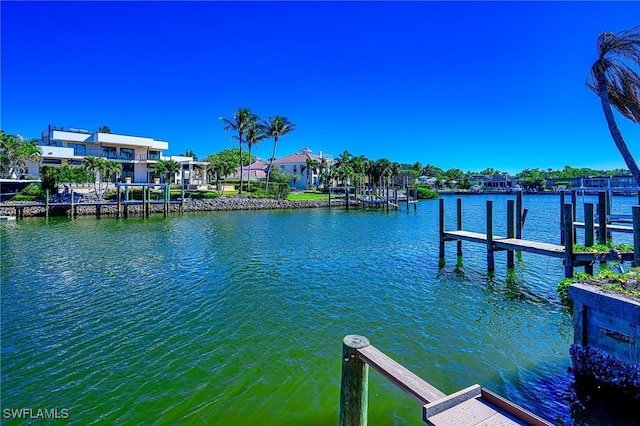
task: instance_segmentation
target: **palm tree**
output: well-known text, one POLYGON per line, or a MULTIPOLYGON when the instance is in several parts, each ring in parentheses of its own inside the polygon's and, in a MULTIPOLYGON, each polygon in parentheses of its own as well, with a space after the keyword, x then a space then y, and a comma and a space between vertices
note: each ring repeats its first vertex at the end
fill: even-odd
POLYGON ((116 161, 108 160, 103 163, 103 170, 106 182, 105 193, 108 189, 109 184, 113 178, 117 179, 119 175, 122 171, 122 163, 116 161))
POLYGON ((97 184, 99 181, 100 163, 100 158, 93 156, 89 156, 84 159, 83 166, 88 172, 94 175, 93 184, 94 182, 94 191, 98 194, 97 184))
POLYGON ((637 183, 640 184, 640 169, 628 148, 615 121, 611 106, 618 110, 622 115, 635 123, 640 123, 640 74, 630 66, 640 66, 640 25, 631 29, 614 34, 607 32, 600 33, 597 42, 598 58, 592 66, 586 84, 590 88, 600 97, 602 108, 612 137, 627 166, 633 175, 637 183))
POLYGON ((281 116, 277 115, 273 117, 269 117, 268 121, 264 123, 267 132, 274 140, 273 153, 270 159, 269 165, 267 171, 267 176, 266 189, 268 189, 270 174, 272 163, 275 158, 276 154, 277 145, 279 137, 291 132, 291 131, 295 130, 295 124, 291 123, 288 118, 281 116))
POLYGON ((308 157, 306 161, 307 169, 307 176, 306 189, 309 189, 312 184, 312 180, 314 173, 315 175, 320 164, 317 159, 310 157, 308 157))
POLYGON ((224 123, 223 131, 227 131, 232 130, 237 132, 238 134, 236 139, 239 141, 240 153, 240 186, 239 193, 242 194, 243 176, 242 145, 243 141, 243 136, 248 125, 252 122, 257 121, 257 116, 252 113, 248 108, 240 108, 233 113, 233 118, 229 119, 222 117, 218 118, 224 123))
POLYGON ((249 166, 248 177, 248 189, 250 192, 251 165, 253 160, 251 154, 252 146, 257 144, 261 141, 269 137, 266 127, 262 124, 258 124, 257 121, 252 121, 247 127, 245 131, 245 139, 247 146, 249 161, 248 168, 249 166))
POLYGON ((20 136, 7 135, 5 132, 0 130, 0 170, 3 175, 10 176, 16 175, 17 177, 24 172, 28 161, 39 162, 41 157, 41 152, 35 139, 26 141, 20 136))

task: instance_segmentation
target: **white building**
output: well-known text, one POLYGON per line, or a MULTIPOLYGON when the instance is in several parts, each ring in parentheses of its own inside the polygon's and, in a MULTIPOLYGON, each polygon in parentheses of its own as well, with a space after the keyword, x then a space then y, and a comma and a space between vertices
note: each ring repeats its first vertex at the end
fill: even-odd
MULTIPOLYGON (((316 155, 308 148, 303 148, 300 152, 289 155, 273 160, 272 167, 277 168, 283 174, 289 175, 290 179, 289 183, 291 187, 298 189, 309 189, 321 185, 320 179, 322 171, 322 167, 329 169, 333 164, 333 159, 329 156, 323 155, 322 151, 316 155), (315 162, 315 167, 308 168, 310 164, 315 162)), ((265 180, 270 161, 259 160, 251 165, 251 173, 249 176, 249 166, 243 166, 243 179, 260 180, 265 180)), ((240 178, 240 168, 237 168, 234 174, 228 177, 240 178)))
MULTIPOLYGON (((128 177, 133 182, 144 183, 153 181, 156 161, 172 159, 163 156, 163 151, 168 150, 168 142, 145 137, 123 135, 96 131, 92 132, 82 129, 49 126, 42 134, 41 150, 43 155, 39 164, 29 164, 28 175, 39 176, 39 165, 61 165, 65 164, 74 165, 82 165, 86 157, 93 156, 123 163, 120 177, 123 182, 128 177)), ((193 159, 189 157, 172 157, 181 160, 181 164, 193 167, 193 159)))

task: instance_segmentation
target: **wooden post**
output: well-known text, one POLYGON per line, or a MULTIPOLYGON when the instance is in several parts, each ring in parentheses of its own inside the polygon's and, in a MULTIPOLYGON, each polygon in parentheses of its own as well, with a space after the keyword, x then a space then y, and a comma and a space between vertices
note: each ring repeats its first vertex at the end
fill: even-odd
POLYGON ((487 199, 486 204, 487 213, 486 213, 487 253, 487 267, 488 271, 494 271, 495 269, 494 259, 493 238, 493 201, 487 199))
MULTIPOLYGON (((457 230, 462 230, 462 199, 458 197, 457 202, 457 230)), ((462 240, 458 240, 457 243, 457 256, 462 256, 462 240)))
MULTIPOLYGON (((515 218, 515 213, 514 200, 507 200, 507 238, 514 238, 515 234, 514 224, 515 218)), ((514 250, 507 250, 507 268, 513 268, 515 264, 514 261, 514 250)))
POLYGON ((70 215, 72 219, 75 217, 74 200, 74 192, 72 189, 70 192, 70 215))
POLYGON ((167 188, 165 185, 163 188, 163 209, 164 217, 166 218, 168 215, 169 199, 169 195, 167 192, 167 188))
POLYGON ((445 230, 444 203, 444 199, 440 198, 439 201, 439 258, 441 263, 444 262, 445 256, 445 245, 444 234, 445 230))
POLYGON ((516 192, 516 219, 515 238, 520 239, 522 238, 522 230, 524 221, 522 208, 522 190, 516 192))
POLYGON ((418 191, 417 186, 414 191, 415 196, 414 201, 414 211, 417 211, 418 201, 418 191))
POLYGON ((564 245, 565 242, 564 237, 565 237, 564 228, 565 221, 564 220, 564 209, 565 195, 565 191, 563 190, 561 191, 560 192, 560 223, 561 227, 560 232, 560 245, 564 245))
POLYGON ((573 213, 573 208, 572 204, 565 204, 563 207, 563 212, 564 222, 563 226, 565 235, 564 242, 565 240, 565 278, 569 278, 573 277, 573 213))
POLYGON ((350 206, 349 207, 350 201, 349 192, 349 188, 346 184, 345 186, 345 193, 346 209, 349 210, 350 206))
MULTIPOLYGON (((585 236, 584 234, 585 247, 589 247, 593 246, 594 242, 594 207, 593 203, 584 203, 584 210, 585 228, 584 227, 585 236)), ((585 265, 585 272, 593 276, 593 264, 585 265)))
POLYGON ((332 187, 329 187, 328 200, 329 204, 329 208, 331 208, 331 199, 332 191, 332 187))
POLYGON ((369 340, 365 337, 357 335, 346 335, 343 340, 342 361, 342 370, 340 396, 340 404, 339 425, 344 426, 365 426, 367 422, 368 398, 368 374, 369 366, 359 358, 357 350, 369 346, 370 344, 369 340))
MULTIPOLYGON (((573 190, 571 193, 571 202, 573 207, 572 212, 572 216, 574 219, 577 218, 577 191, 573 190)), ((572 230, 574 239, 573 242, 574 244, 577 243, 577 234, 575 226, 574 226, 572 222, 572 230)))
POLYGON ((120 218, 122 214, 122 193, 120 185, 118 185, 117 188, 117 203, 116 218, 120 218))
POLYGON ((125 201, 124 206, 124 218, 128 218, 128 213, 129 189, 129 185, 125 186, 125 193, 124 197, 125 201))
POLYGON ((385 191, 386 203, 386 209, 388 213, 390 209, 389 203, 390 201, 389 186, 387 182, 385 191))
POLYGON ((607 193, 603 191, 598 193, 598 240, 599 244, 607 245, 607 193))
POLYGON ((640 266, 640 204, 632 207, 633 228, 634 256, 633 266, 640 266))
POLYGON ((185 192, 183 187, 181 190, 181 199, 180 212, 182 213, 184 212, 185 196, 185 192))
POLYGON ((48 218, 49 216, 49 207, 50 191, 51 190, 47 189, 45 191, 45 217, 48 218))
POLYGON ((96 204, 96 218, 101 218, 101 204, 96 204))

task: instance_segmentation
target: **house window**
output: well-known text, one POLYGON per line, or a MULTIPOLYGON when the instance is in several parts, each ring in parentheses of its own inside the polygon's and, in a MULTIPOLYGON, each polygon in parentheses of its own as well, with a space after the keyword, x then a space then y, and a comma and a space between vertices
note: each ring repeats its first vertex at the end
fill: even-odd
POLYGON ((160 152, 158 151, 149 151, 148 154, 148 159, 151 160, 159 160, 160 158, 160 152))
POLYGON ((296 174, 297 172, 297 167, 295 164, 293 167, 293 173, 296 174))
POLYGON ((115 159, 117 158, 117 154, 116 149, 115 147, 102 147, 102 156, 107 158, 110 159, 115 159))
POLYGON ((128 160, 132 160, 134 159, 135 151, 134 149, 128 148, 121 148, 120 151, 120 158, 123 159, 128 160))
POLYGON ((285 166, 283 165, 280 166, 281 172, 283 172, 284 174, 285 170, 285 166))
POLYGON ((82 144, 69 143, 67 146, 69 148, 73 148, 75 157, 76 156, 85 156, 86 154, 86 145, 82 144))
POLYGON ((42 164, 62 164, 62 160, 60 159, 50 159, 44 158, 41 160, 42 164))

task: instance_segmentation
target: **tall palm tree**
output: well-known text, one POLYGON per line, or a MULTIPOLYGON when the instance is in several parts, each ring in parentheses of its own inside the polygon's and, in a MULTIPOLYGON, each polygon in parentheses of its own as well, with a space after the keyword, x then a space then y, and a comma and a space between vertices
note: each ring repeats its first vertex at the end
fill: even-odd
POLYGON ((268 121, 264 122, 264 125, 268 134, 274 138, 273 153, 270 159, 269 165, 267 171, 267 176, 266 189, 268 189, 271 167, 276 155, 277 144, 279 137, 291 132, 295 130, 295 124, 291 123, 288 118, 281 116, 277 115, 273 117, 269 117, 268 121))
POLYGON ((237 132, 238 134, 236 139, 239 141, 240 153, 240 186, 239 193, 242 194, 243 178, 243 171, 242 150, 243 136, 249 124, 254 121, 257 121, 257 116, 251 112, 249 108, 240 108, 233 113, 233 118, 229 119, 222 117, 218 118, 224 123, 223 131, 227 131, 232 130, 237 132))
POLYGON ((614 118, 611 106, 618 110, 622 115, 635 123, 640 123, 640 76, 637 71, 631 68, 640 66, 640 25, 631 29, 614 34, 607 32, 600 33, 597 42, 598 58, 592 66, 586 83, 600 98, 603 111, 612 137, 627 166, 633 175, 638 184, 640 184, 640 170, 620 132, 614 118))
POLYGON ((251 165, 252 161, 253 161, 251 153, 252 147, 270 136, 267 132, 267 128, 262 124, 260 124, 256 121, 250 122, 245 131, 245 139, 247 146, 249 167, 248 176, 248 189, 250 192, 251 165))
POLYGON ((306 189, 309 189, 311 187, 312 183, 313 176, 317 173, 317 170, 320 164, 317 159, 310 157, 308 157, 306 161, 307 169, 307 176, 306 189))

